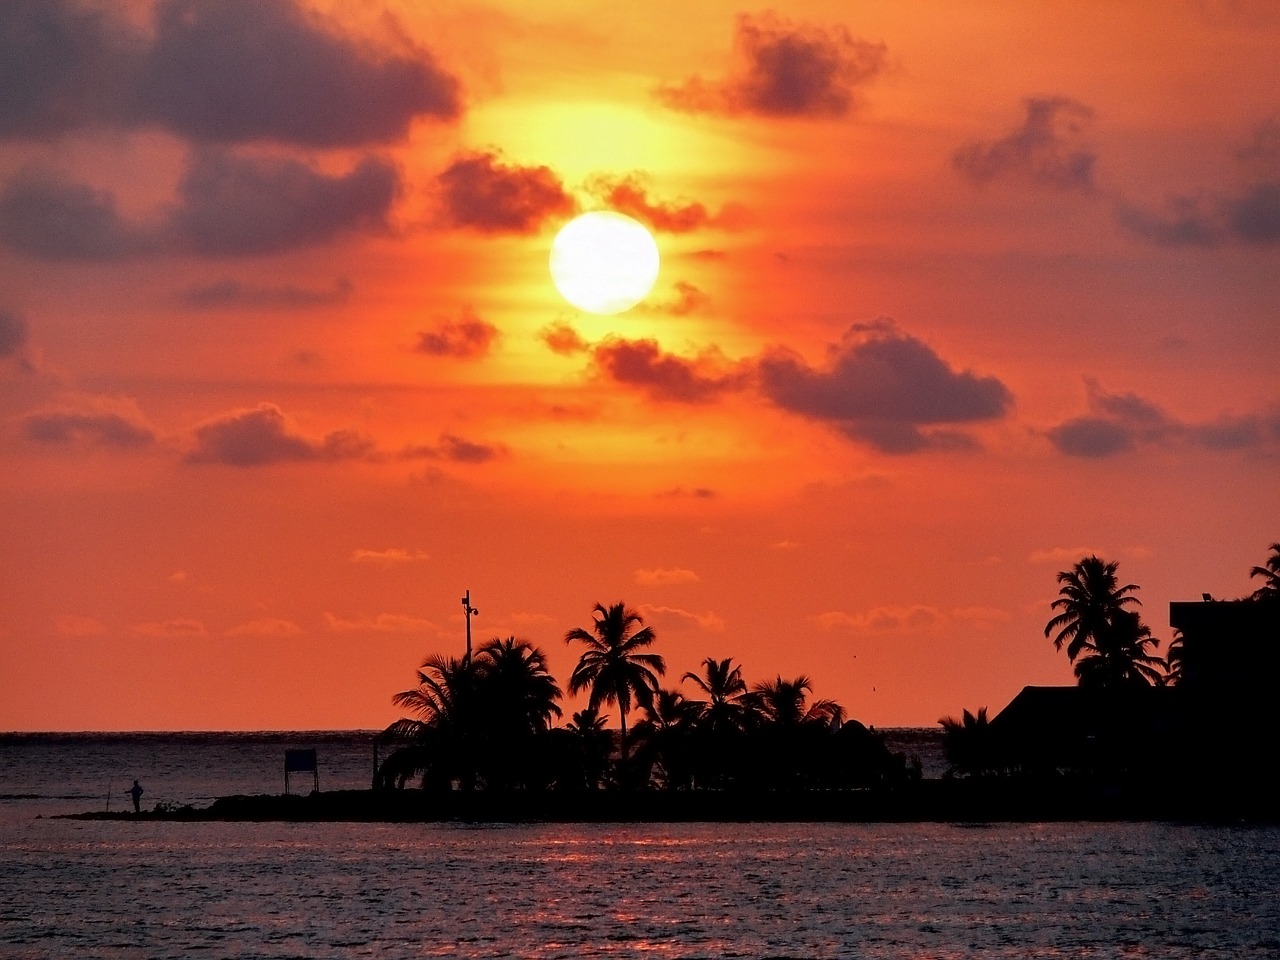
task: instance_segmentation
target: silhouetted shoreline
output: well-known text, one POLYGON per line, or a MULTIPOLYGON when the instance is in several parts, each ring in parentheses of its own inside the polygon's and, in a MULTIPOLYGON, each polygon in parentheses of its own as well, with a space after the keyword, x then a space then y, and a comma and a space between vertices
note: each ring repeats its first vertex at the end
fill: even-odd
POLYGON ((460 823, 745 822, 1011 822, 1125 821, 1280 822, 1280 804, 1261 786, 1221 793, 1210 790, 1170 793, 1167 787, 1058 782, 1019 783, 963 780, 934 780, 888 789, 793 792, 602 792, 573 794, 493 791, 430 793, 419 791, 353 790, 294 795, 228 796, 206 807, 161 808, 148 812, 91 812, 62 815, 63 819, 262 822, 456 822, 460 823))

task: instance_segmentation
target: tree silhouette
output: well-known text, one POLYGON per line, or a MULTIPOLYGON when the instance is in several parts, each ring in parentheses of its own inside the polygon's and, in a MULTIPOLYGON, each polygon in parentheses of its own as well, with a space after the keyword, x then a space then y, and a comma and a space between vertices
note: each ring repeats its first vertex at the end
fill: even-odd
POLYGON ((1070 571, 1058 572, 1057 577, 1060 597, 1051 604, 1052 608, 1061 611, 1045 625, 1045 637, 1058 630, 1054 640, 1055 649, 1061 649, 1066 642, 1068 658, 1072 662, 1106 630, 1127 605, 1140 605, 1141 601, 1128 594, 1140 588, 1135 584, 1117 585, 1117 562, 1105 562, 1092 555, 1078 561, 1070 571))
POLYGON ((1097 633, 1075 665, 1074 671, 1081 687, 1110 690, 1157 685, 1163 681, 1164 675, 1161 669, 1166 662, 1150 651, 1159 643, 1135 611, 1119 611, 1097 633))
POLYGON ((771 726, 789 728, 811 725, 837 726, 844 720, 844 709, 834 700, 826 699, 816 700, 810 705, 807 701, 807 695, 812 692, 812 684, 807 676, 802 675, 792 680, 785 680, 779 675, 775 680, 757 683, 746 697, 748 705, 758 722, 771 726))
POLYGON ((1250 595, 1252 600, 1280 600, 1280 543, 1272 543, 1270 547, 1271 553, 1264 566, 1254 566, 1250 573, 1251 578, 1257 577, 1262 578, 1263 584, 1250 595))
POLYGON ((662 783, 670 789, 690 786, 693 778, 693 754, 691 738, 699 712, 697 704, 687 699, 678 689, 660 689, 655 695, 651 704, 645 708, 645 717, 635 725, 633 736, 640 744, 636 754, 637 761, 643 761, 651 772, 656 765, 662 783))
POLYGON ((598 602, 594 608, 594 621, 590 630, 576 627, 565 634, 566 643, 577 641, 587 645, 570 678, 568 687, 571 694, 590 689, 590 706, 616 703, 619 709, 621 734, 620 751, 624 767, 628 757, 627 718, 633 700, 643 707, 649 707, 659 686, 659 677, 665 673, 665 662, 660 655, 642 651, 656 640, 652 629, 643 625, 643 617, 620 602, 607 608, 598 602))
POLYGON ((740 729, 745 711, 743 700, 747 693, 747 686, 741 675, 741 668, 733 665, 732 657, 718 660, 707 656, 702 662, 703 672, 701 676, 690 671, 683 675, 682 680, 689 680, 706 696, 706 700, 693 700, 699 710, 699 719, 704 728, 714 734, 740 729))
POLYGON ((967 709, 963 710, 962 719, 951 717, 940 718, 939 723, 943 729, 943 749, 948 765, 947 774, 980 777, 997 772, 1000 766, 995 757, 994 745, 986 707, 981 707, 975 715, 967 709))

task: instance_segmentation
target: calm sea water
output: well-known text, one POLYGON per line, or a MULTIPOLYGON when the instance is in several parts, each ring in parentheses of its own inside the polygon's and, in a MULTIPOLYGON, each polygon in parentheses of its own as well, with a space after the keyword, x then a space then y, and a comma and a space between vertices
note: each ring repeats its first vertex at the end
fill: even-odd
POLYGON ((59 747, 0 738, 0 855, 0 958, 302 957, 825 957, 880 958, 1034 957, 1275 958, 1280 953, 1280 828, 1150 824, 683 824, 609 825, 261 824, 68 821, 37 815, 106 801, 82 776, 112 776, 121 790, 137 775, 152 801, 198 799, 180 795, 212 779, 214 793, 279 791, 282 744, 321 749, 322 787, 364 786, 373 758, 356 736, 334 736, 332 755, 346 742, 351 771, 326 770, 326 749, 316 735, 271 735, 180 743, 183 757, 204 756, 201 775, 174 771, 172 798, 164 797, 172 737, 128 748, 70 738, 59 747))

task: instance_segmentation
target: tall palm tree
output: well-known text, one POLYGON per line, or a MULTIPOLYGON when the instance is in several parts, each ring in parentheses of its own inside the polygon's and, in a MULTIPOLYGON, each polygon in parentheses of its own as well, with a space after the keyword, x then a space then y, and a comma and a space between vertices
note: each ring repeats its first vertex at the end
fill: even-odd
POLYGON ((948 764, 947 774, 980 777, 996 772, 1000 765, 996 759, 993 740, 986 707, 981 707, 975 715, 967 709, 963 709, 962 720, 951 717, 940 718, 939 723, 943 729, 943 751, 948 764))
POLYGON ((693 779, 692 746, 690 739, 699 711, 696 703, 689 700, 678 689, 660 689, 655 695, 651 704, 644 708, 645 717, 634 726, 633 735, 640 745, 637 749, 636 758, 640 766, 651 770, 657 764, 661 782, 669 789, 688 786, 693 779))
POLYGON ((700 720, 710 732, 717 733, 735 729, 740 726, 745 708, 742 700, 749 690, 741 675, 741 668, 733 665, 732 657, 719 660, 707 656, 702 663, 703 671, 701 676, 691 671, 685 673, 681 679, 690 681, 706 696, 706 700, 690 701, 700 708, 700 720))
POLYGON ((415 688, 395 694, 392 702, 416 716, 395 721, 382 734, 383 741, 408 744, 407 753, 402 753, 398 761, 402 766, 411 760, 415 772, 422 772, 439 785, 445 785, 456 776, 465 790, 473 788, 476 782, 480 708, 479 699, 479 674, 473 661, 431 654, 423 662, 417 673, 418 684, 415 688))
POLYGON ((1075 665, 1074 671, 1081 687, 1112 690, 1140 686, 1158 685, 1163 681, 1165 661, 1151 651, 1160 642, 1152 637, 1150 628, 1144 625, 1136 612, 1120 611, 1097 634, 1075 665))
POLYGON ((1061 611, 1045 625, 1045 637, 1058 630, 1054 640, 1055 649, 1061 649, 1066 642, 1068 658, 1072 663, 1099 636, 1128 605, 1140 605, 1142 601, 1128 594, 1140 588, 1136 584, 1117 585, 1117 562, 1106 562, 1092 555, 1078 561, 1070 571, 1059 572, 1057 576, 1060 597, 1051 604, 1052 608, 1061 611))
POLYGON ((1272 543, 1270 547, 1271 553, 1266 562, 1265 566, 1254 566, 1250 573, 1250 577, 1259 577, 1263 579, 1263 585, 1251 594, 1251 600, 1280 600, 1280 543, 1272 543))
POLYGON ((591 629, 575 628, 565 634, 566 643, 577 641, 587 646, 570 678, 568 688, 571 694, 590 689, 590 706, 617 703, 620 715, 621 739, 620 748, 623 765, 627 759, 627 717, 633 700, 643 707, 649 707, 659 686, 659 677, 665 673, 665 662, 659 654, 642 652, 657 639, 651 628, 645 626, 641 615, 620 602, 608 607, 598 603, 593 607, 594 619, 591 629))

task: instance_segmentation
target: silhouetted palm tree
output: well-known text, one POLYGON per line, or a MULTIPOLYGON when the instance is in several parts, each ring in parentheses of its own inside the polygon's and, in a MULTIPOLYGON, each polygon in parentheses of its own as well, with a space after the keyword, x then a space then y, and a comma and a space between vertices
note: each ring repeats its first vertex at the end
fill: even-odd
POLYGON ((745 699, 753 714, 767 725, 786 728, 822 724, 832 728, 837 726, 844 720, 844 709, 834 700, 826 699, 816 700, 811 704, 807 703, 807 695, 812 692, 812 684, 808 677, 803 675, 791 680, 785 680, 779 675, 775 680, 757 683, 745 699))
POLYGON ((939 723, 943 729, 943 749, 948 765, 948 774, 978 777, 998 772, 1000 765, 996 758, 986 707, 981 707, 976 715, 965 709, 960 720, 950 717, 940 718, 939 723))
POLYGON ((1105 562, 1094 556, 1087 556, 1076 563, 1070 571, 1058 572, 1061 596, 1050 605, 1061 612, 1052 618, 1045 626, 1045 637, 1058 630, 1054 640, 1055 649, 1060 649, 1066 641, 1069 660, 1073 662, 1097 637, 1128 604, 1140 605, 1140 600, 1128 594, 1140 588, 1136 584, 1117 585, 1117 562, 1105 562))
POLYGON ((1128 687, 1157 685, 1162 682, 1164 661, 1151 651, 1158 643, 1136 612, 1120 610, 1095 636, 1075 665, 1074 671, 1081 687, 1096 689, 1120 689, 1128 687))
MULTIPOLYGON (((442 786, 455 776, 466 790, 475 787, 479 724, 478 672, 473 661, 432 654, 426 658, 417 672, 418 687, 393 695, 393 704, 414 713, 416 718, 404 718, 391 724, 383 734, 384 741, 410 744, 417 768, 442 786)), ((403 765, 406 757, 401 756, 398 761, 403 765)))
POLYGON ((500 639, 495 637, 480 647, 475 657, 486 717, 490 725, 509 733, 518 732, 536 733, 548 729, 552 720, 561 716, 561 710, 557 703, 562 691, 548 670, 544 653, 527 641, 511 637, 500 639))
POLYGON ((1272 543, 1270 547, 1271 553, 1266 562, 1265 566, 1254 566, 1251 570, 1250 577, 1261 577, 1264 584, 1251 594, 1251 599, 1258 600, 1280 600, 1280 543, 1272 543))
POLYGON ((567 724, 565 729, 575 736, 578 740, 585 784, 590 789, 597 789, 604 776, 612 749, 612 739, 605 728, 606 718, 599 715, 596 706, 589 706, 573 714, 571 722, 567 724))
POLYGON ((689 680, 706 696, 706 700, 689 701, 698 706, 701 724, 713 734, 740 728, 745 708, 743 700, 747 693, 747 686, 741 675, 741 668, 733 665, 732 657, 719 660, 709 657, 702 661, 703 671, 702 676, 686 671, 681 680, 689 680))
POLYGON ((656 640, 652 629, 643 625, 643 617, 620 602, 609 607, 597 603, 594 608, 594 622, 591 629, 575 628, 566 633, 565 642, 579 641, 588 648, 581 656, 569 680, 570 694, 590 689, 590 706, 597 707, 602 703, 616 703, 619 707, 621 735, 620 748, 623 764, 627 761, 627 717, 633 700, 643 707, 649 707, 659 686, 658 677, 665 673, 665 662, 660 655, 642 651, 656 640))
POLYGON ((636 761, 646 761, 642 766, 659 768, 661 782, 671 789, 688 786, 693 778, 693 755, 691 735, 699 713, 698 705, 688 699, 677 689, 661 689, 656 694, 651 704, 645 708, 645 718, 635 725, 632 736, 641 744, 636 753, 636 761))
POLYGON ((1166 652, 1164 663, 1165 674, 1162 683, 1169 686, 1176 686, 1182 682, 1183 674, 1185 649, 1184 638, 1181 631, 1175 630, 1174 636, 1166 652))

